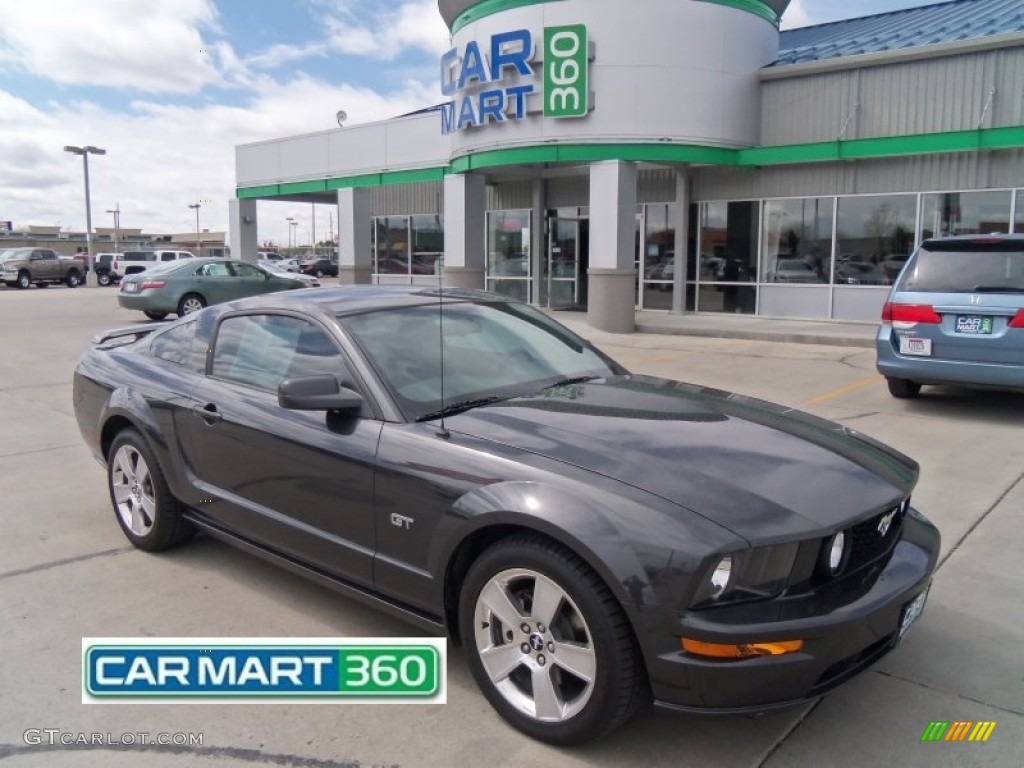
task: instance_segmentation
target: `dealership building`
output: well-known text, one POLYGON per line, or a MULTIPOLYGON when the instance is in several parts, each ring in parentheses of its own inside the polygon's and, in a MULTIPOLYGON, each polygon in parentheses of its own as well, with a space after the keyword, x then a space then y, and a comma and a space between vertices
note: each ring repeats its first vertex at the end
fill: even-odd
POLYGON ((585 309, 591 326, 618 333, 633 330, 636 310, 745 314, 829 320, 876 320, 891 282, 917 243, 935 235, 1024 231, 1024 4, 1019 0, 961 0, 781 32, 777 25, 790 0, 439 0, 438 7, 451 32, 451 49, 440 57, 441 104, 393 119, 236 147, 237 199, 230 204, 232 253, 256 257, 258 200, 292 200, 338 206, 340 282, 424 284, 482 288, 522 298, 540 307, 585 309))

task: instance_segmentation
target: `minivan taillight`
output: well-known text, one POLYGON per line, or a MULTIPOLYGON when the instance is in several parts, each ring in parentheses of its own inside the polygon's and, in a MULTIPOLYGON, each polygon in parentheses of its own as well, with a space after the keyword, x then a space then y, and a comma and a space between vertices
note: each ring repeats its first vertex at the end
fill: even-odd
POLYGON ((898 327, 908 327, 919 323, 932 324, 941 324, 941 318, 935 311, 932 305, 920 304, 906 304, 891 302, 886 302, 883 308, 882 317, 882 323, 891 324, 898 327))
POLYGON ((1012 319, 1009 324, 1009 328, 1024 328, 1024 309, 1020 309, 1017 313, 1012 319))

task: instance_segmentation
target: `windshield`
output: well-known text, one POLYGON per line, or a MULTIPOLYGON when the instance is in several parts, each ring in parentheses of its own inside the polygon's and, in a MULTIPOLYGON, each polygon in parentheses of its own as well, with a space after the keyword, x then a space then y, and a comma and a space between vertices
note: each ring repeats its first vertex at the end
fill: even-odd
POLYGON ((1024 292, 1024 250, 1019 242, 996 241, 992 243, 925 243, 910 260, 897 285, 897 290, 927 292, 955 293, 994 292, 1024 292))
POLYGON ((437 305, 395 308, 339 318, 361 346, 408 418, 415 420, 456 404, 493 397, 505 398, 532 394, 566 379, 609 376, 626 372, 574 334, 525 304, 499 302, 444 303, 442 314, 437 305), (441 366, 439 322, 443 328, 444 403, 441 398, 441 366))
POLYGON ((29 255, 32 249, 22 248, 17 249, 9 249, 0 251, 0 260, 23 258, 29 255))

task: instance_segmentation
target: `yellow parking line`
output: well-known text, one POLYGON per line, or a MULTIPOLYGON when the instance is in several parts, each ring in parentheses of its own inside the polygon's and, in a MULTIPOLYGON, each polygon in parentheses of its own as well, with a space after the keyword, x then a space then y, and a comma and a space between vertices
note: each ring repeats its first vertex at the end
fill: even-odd
POLYGON ((855 382, 806 401, 806 404, 814 405, 823 403, 843 396, 849 393, 876 383, 880 381, 883 377, 877 374, 870 377, 855 382))

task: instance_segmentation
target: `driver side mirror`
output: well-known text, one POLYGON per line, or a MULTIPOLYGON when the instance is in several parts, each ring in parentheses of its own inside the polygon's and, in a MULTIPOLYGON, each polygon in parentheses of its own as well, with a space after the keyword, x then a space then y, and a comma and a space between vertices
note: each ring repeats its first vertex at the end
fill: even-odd
POLYGON ((285 379, 278 385, 278 403, 284 408, 294 410, 323 411, 358 411, 362 408, 363 398, 359 393, 342 385, 337 376, 330 374, 317 375, 285 379))

